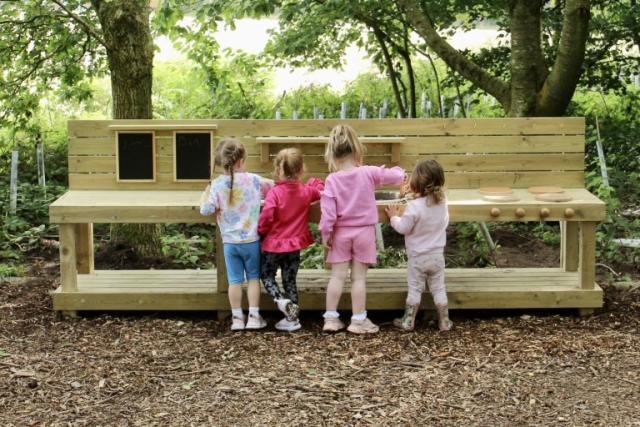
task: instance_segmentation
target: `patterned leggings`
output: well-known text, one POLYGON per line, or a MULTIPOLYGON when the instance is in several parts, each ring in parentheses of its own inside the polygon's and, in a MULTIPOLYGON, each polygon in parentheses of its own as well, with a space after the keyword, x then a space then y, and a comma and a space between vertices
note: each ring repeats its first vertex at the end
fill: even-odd
POLYGON ((297 274, 300 264, 300 250, 284 253, 276 253, 263 251, 261 257, 261 279, 264 287, 274 300, 283 298, 275 278, 279 267, 281 270, 282 281, 283 287, 289 298, 293 303, 298 304, 298 295, 296 283, 297 274))

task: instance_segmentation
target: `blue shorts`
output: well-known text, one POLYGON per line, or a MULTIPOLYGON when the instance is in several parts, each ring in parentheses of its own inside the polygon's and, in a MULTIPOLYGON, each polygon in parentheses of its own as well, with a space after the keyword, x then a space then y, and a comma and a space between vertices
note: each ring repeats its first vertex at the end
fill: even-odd
POLYGON ((242 285, 245 281, 245 272, 247 280, 259 280, 260 276, 260 257, 261 253, 259 240, 249 243, 240 243, 236 244, 230 243, 224 243, 223 246, 224 257, 226 266, 229 285, 242 285))

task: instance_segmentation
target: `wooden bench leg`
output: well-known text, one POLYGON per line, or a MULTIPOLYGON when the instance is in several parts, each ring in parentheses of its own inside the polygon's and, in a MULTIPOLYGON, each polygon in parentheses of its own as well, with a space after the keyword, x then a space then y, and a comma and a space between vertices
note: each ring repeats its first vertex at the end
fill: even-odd
POLYGON ((579 235, 580 223, 572 221, 561 222, 561 268, 565 271, 577 271, 579 266, 580 239, 579 235))
POLYGON ((595 238, 596 222, 588 221, 590 222, 580 222, 579 241, 580 241, 579 250, 579 288, 587 290, 591 290, 595 288, 595 238))
POLYGON ((588 317, 594 314, 595 310, 594 308, 582 308, 578 309, 578 315, 581 317, 588 317))
MULTIPOLYGON (((76 248, 76 224, 59 224, 59 231, 60 271, 61 289, 63 293, 68 293, 77 292, 76 248)), ((65 311, 64 314, 69 317, 74 317, 78 315, 75 311, 65 311)))
POLYGON ((76 244, 76 262, 78 274, 90 274, 94 272, 94 261, 93 238, 93 224, 89 223, 90 224, 76 224, 76 234, 75 238, 76 244))

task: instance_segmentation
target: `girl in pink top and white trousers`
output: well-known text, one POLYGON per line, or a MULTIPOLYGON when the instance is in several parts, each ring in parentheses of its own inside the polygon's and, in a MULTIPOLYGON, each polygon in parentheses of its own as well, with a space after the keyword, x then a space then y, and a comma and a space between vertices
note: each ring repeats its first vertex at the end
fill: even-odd
POLYGON ((439 330, 448 332, 452 326, 448 312, 448 301, 445 285, 445 265, 444 250, 446 243, 446 232, 449 222, 447 202, 443 189, 444 183, 444 173, 440 163, 432 159, 427 159, 416 164, 408 184, 409 189, 416 199, 411 200, 401 216, 399 206, 391 205, 386 208, 386 212, 394 229, 405 236, 405 245, 408 257, 408 291, 405 312, 402 318, 394 319, 393 326, 408 331, 414 330, 416 316, 421 303, 422 294, 427 283, 438 313, 439 330))
POLYGON ((320 199, 320 193, 324 187, 324 182, 315 178, 310 178, 305 186, 299 179, 304 171, 303 157, 299 149, 291 148, 280 150, 275 160, 275 172, 279 179, 267 195, 259 218, 258 232, 262 239, 261 246, 262 252, 260 277, 265 288, 285 315, 284 319, 276 323, 276 329, 284 331, 294 331, 300 329, 297 286, 296 280, 300 262, 300 251, 310 246, 314 241, 308 226, 309 206, 320 199), (289 298, 283 298, 275 278, 279 267, 281 271, 282 285, 289 298))
POLYGON ((346 327, 339 318, 337 308, 351 264, 351 282, 352 316, 348 331, 355 333, 376 333, 380 329, 368 319, 365 307, 366 303, 366 274, 369 266, 377 262, 375 226, 379 221, 375 197, 375 187, 385 185, 399 185, 403 183, 405 175, 404 170, 399 167, 388 168, 362 165, 364 148, 352 127, 345 125, 338 125, 331 131, 325 155, 330 170, 321 199, 321 218, 319 226, 324 247, 329 251, 326 262, 332 264, 331 277, 327 288, 326 305, 323 332, 336 332, 346 327))

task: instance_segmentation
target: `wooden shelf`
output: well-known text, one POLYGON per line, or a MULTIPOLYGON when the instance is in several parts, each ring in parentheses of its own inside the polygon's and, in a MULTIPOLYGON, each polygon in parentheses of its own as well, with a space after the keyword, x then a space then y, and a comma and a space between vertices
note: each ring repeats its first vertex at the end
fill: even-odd
MULTIPOLYGON (((265 163, 269 162, 270 150, 269 148, 270 144, 327 144, 327 137, 257 137, 255 140, 256 144, 261 146, 261 161, 265 163)), ((386 143, 391 144, 391 162, 398 163, 400 159, 400 145, 406 141, 406 137, 360 137, 361 142, 365 143, 386 143)))
POLYGON ((107 129, 116 131, 121 130, 127 130, 131 131, 142 130, 213 130, 217 129, 217 125, 213 124, 119 124, 115 125, 109 125, 107 129))

